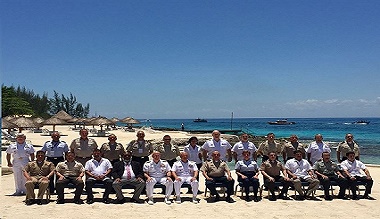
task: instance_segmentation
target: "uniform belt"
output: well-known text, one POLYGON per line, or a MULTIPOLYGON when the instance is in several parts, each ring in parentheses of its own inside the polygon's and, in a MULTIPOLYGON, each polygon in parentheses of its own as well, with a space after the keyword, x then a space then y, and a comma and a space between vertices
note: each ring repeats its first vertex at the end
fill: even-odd
POLYGON ((49 159, 58 160, 59 159, 63 159, 63 156, 59 157, 46 157, 49 159))

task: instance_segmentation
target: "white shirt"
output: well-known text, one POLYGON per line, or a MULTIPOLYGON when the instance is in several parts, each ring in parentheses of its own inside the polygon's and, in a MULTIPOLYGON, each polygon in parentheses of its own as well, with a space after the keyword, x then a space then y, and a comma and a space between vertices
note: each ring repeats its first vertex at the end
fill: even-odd
POLYGON ((198 164, 202 163, 202 161, 199 157, 199 153, 201 153, 201 147, 198 145, 197 144, 194 148, 189 144, 184 147, 184 152, 188 153, 188 158, 190 161, 194 161, 197 165, 198 164))
POLYGON ((135 175, 132 168, 130 161, 127 166, 126 162, 124 162, 124 172, 122 178, 123 179, 127 179, 128 177, 128 170, 129 170, 131 175, 130 176, 131 178, 129 179, 135 179, 135 175))
POLYGON ((151 177, 157 178, 161 178, 166 176, 168 171, 172 170, 168 162, 163 160, 161 160, 157 163, 156 163, 152 160, 144 163, 143 170, 146 173, 151 177))
POLYGON ((35 150, 33 146, 34 145, 28 144, 24 142, 23 144, 14 143, 14 144, 9 145, 9 146, 6 151, 6 153, 11 154, 15 160, 20 159, 29 159, 30 154, 34 153, 35 151, 35 150))
POLYGON ((243 160, 243 157, 242 153, 245 149, 246 150, 250 151, 251 155, 252 156, 257 150, 256 146, 251 142, 247 141, 248 142, 244 142, 240 141, 241 142, 237 142, 232 148, 232 151, 236 153, 237 155, 237 159, 238 161, 243 160))
POLYGON ((195 162, 192 161, 184 162, 181 160, 174 163, 172 169, 170 170, 174 172, 180 177, 193 177, 195 171, 198 171, 198 169, 195 162))
POLYGON ((341 166, 343 170, 347 170, 352 176, 356 176, 363 177, 367 175, 363 174, 362 174, 360 170, 362 170, 366 169, 366 166, 360 161, 356 160, 352 162, 348 160, 346 160, 341 163, 341 166))
POLYGON ((316 143, 314 140, 309 146, 306 151, 306 153, 310 153, 310 160, 313 165, 316 161, 323 159, 322 158, 322 154, 323 152, 327 152, 331 153, 331 150, 329 146, 323 142, 319 143, 316 143))
POLYGON ((289 170, 298 177, 302 179, 309 178, 310 176, 308 173, 308 171, 312 170, 312 167, 308 161, 304 159, 302 159, 299 161, 294 158, 288 160, 285 165, 285 168, 289 170))
POLYGON ((110 161, 109 160, 105 158, 100 158, 102 159, 98 162, 97 160, 93 159, 90 160, 86 162, 85 166, 85 170, 90 172, 96 176, 104 175, 107 171, 108 169, 112 169, 112 165, 110 161))
POLYGON ((235 167, 235 171, 236 170, 240 172, 253 172, 257 173, 258 171, 258 166, 256 162, 250 159, 251 160, 245 161, 247 160, 240 160, 236 163, 235 167))
POLYGON ((210 159, 212 153, 215 151, 217 151, 219 152, 221 156, 219 157, 223 160, 226 160, 227 150, 232 148, 228 141, 221 139, 219 141, 215 141, 214 139, 206 141, 201 148, 207 151, 207 154, 210 159))

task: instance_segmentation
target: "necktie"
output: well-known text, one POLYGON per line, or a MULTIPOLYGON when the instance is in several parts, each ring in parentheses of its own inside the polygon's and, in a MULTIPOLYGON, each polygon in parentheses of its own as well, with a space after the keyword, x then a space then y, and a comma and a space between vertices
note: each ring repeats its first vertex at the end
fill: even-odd
POLYGON ((128 162, 126 166, 127 174, 127 180, 130 180, 131 178, 130 164, 128 162))

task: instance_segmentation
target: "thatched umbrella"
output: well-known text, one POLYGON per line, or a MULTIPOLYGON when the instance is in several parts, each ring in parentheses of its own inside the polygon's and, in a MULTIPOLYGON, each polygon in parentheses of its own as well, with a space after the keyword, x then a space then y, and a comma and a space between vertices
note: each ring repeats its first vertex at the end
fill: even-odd
POLYGON ((9 115, 7 116, 2 118, 2 120, 5 120, 10 121, 16 118, 16 117, 9 115))
POLYGON ((55 117, 65 121, 67 121, 71 119, 73 119, 73 117, 63 110, 60 111, 56 114, 53 116, 55 117))
POLYGON ((67 124, 67 122, 54 116, 52 116, 52 117, 46 120, 41 124, 46 125, 53 125, 53 133, 55 130, 55 126, 58 125, 63 125, 67 124))
POLYGON ((127 117, 121 120, 120 121, 127 124, 128 126, 128 128, 132 128, 132 124, 138 124, 141 122, 131 117, 127 117))
POLYGON ((113 121, 115 123, 121 120, 117 119, 119 118, 114 117, 109 120, 113 121))
POLYGON ((92 119, 89 124, 92 125, 99 125, 101 127, 101 131, 103 131, 102 129, 103 125, 107 125, 116 124, 113 121, 105 117, 99 117, 92 119))
POLYGON ((121 120, 120 121, 127 124, 138 124, 141 122, 131 117, 127 117, 121 120))
POLYGON ((0 128, 5 129, 9 129, 15 128, 19 127, 15 124, 11 122, 4 119, 2 119, 1 125, 2 127, 0 128))
POLYGON ((33 128, 37 127, 37 126, 32 119, 24 117, 17 117, 11 120, 11 122, 15 124, 16 124, 19 129, 20 134, 21 133, 23 128, 33 128))

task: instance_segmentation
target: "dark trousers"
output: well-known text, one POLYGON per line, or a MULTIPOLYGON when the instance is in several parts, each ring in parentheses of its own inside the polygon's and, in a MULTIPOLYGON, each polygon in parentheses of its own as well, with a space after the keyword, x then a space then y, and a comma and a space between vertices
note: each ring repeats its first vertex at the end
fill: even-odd
MULTIPOLYGON (((47 157, 46 160, 53 163, 55 167, 56 167, 58 163, 64 161, 63 155, 62 157, 47 157)), ((54 180, 54 176, 57 177, 55 173, 51 178, 50 180, 49 178, 49 187, 50 193, 54 193, 55 187, 54 183, 55 185, 56 180, 57 180, 59 179, 54 180)))
POLYGON ((74 201, 78 201, 79 200, 82 193, 83 192, 84 184, 83 180, 77 180, 77 177, 66 177, 62 180, 58 180, 56 183, 56 188, 58 199, 59 200, 64 200, 64 188, 70 183, 74 184, 76 188, 75 192, 74 201))
POLYGON ((86 180, 86 184, 87 200, 91 200, 94 198, 92 189, 95 183, 102 184, 105 186, 105 191, 103 195, 103 199, 108 199, 109 195, 112 190, 112 185, 113 181, 112 180, 108 178, 103 180, 96 180, 93 178, 87 178, 86 180))
POLYGON ((267 187, 272 195, 275 195, 275 182, 281 182, 281 183, 283 187, 281 191, 281 193, 282 195, 287 193, 289 188, 292 183, 291 181, 285 181, 285 180, 282 176, 278 175, 280 176, 270 176, 273 177, 275 181, 269 181, 269 179, 267 178, 265 178, 264 183, 267 187))
POLYGON ((371 190, 373 185, 373 180, 371 179, 367 179, 367 177, 365 177, 355 176, 356 180, 354 180, 348 179, 349 185, 351 189, 353 196, 356 196, 357 194, 357 189, 358 181, 365 182, 365 188, 366 188, 364 196, 365 195, 371 194, 371 190))
POLYGON ((149 157, 147 156, 142 157, 132 156, 132 161, 136 161, 140 163, 141 168, 143 168, 144 163, 149 160, 149 157))
POLYGON ((217 183, 221 183, 226 187, 227 191, 226 190, 227 194, 228 197, 232 195, 233 193, 234 180, 233 179, 229 181, 226 176, 221 176, 223 177, 210 177, 214 180, 206 180, 205 185, 206 183, 206 189, 207 187, 210 191, 211 195, 218 195, 216 188, 217 187, 217 183))
POLYGON ((253 177, 256 174, 246 173, 242 172, 243 175, 247 176, 247 178, 243 179, 240 177, 238 177, 238 181, 242 183, 245 190, 246 196, 249 196, 250 186, 254 187, 253 188, 254 196, 257 196, 259 185, 259 180, 253 177))
POLYGON ((337 182, 337 183, 340 188, 338 196, 341 197, 342 197, 345 195, 345 191, 348 187, 348 182, 346 178, 341 178, 336 175, 332 175, 327 178, 328 179, 323 179, 322 177, 318 177, 319 180, 324 189, 324 195, 327 196, 329 195, 329 190, 331 185, 331 181, 333 181, 337 182))

